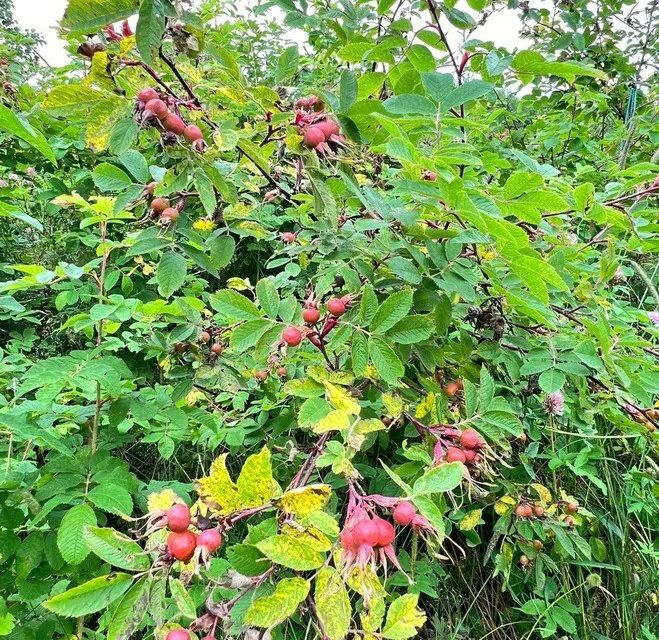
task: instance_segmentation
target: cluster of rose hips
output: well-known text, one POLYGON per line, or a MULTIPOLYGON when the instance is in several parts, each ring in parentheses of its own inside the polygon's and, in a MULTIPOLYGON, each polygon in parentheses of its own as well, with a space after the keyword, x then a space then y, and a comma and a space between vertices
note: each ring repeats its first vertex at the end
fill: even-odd
MULTIPOLYGON (((515 514, 519 519, 545 518, 546 512, 542 506, 537 505, 535 506, 523 501, 519 503, 515 510, 515 514)), ((572 518, 572 514, 577 513, 579 507, 577 503, 570 501, 560 501, 559 504, 567 515, 564 521, 568 526, 574 526, 574 519, 572 518)))
MULTIPOLYGON (((160 197, 152 198, 150 205, 151 213, 154 216, 158 216, 160 223, 166 226, 177 222, 180 216, 180 210, 176 207, 171 206, 170 198, 160 197)), ((146 192, 152 196, 155 189, 156 183, 153 182, 146 186, 146 192)))
MULTIPOLYGON (((216 358, 221 355, 224 349, 223 343, 216 339, 215 339, 210 347, 210 351, 211 357, 216 358)), ((199 340, 202 344, 206 344, 210 343, 213 338, 212 334, 207 330, 205 329, 200 332, 199 336, 199 340)))
POLYGON ((155 117, 160 123, 165 130, 177 136, 183 136, 186 141, 192 144, 194 149, 200 152, 204 150, 206 146, 201 129, 197 125, 191 124, 186 124, 180 115, 170 110, 169 106, 156 90, 152 88, 145 88, 140 91, 137 96, 138 104, 144 119, 155 117))
POLYGON ((442 438, 438 439, 435 449, 434 454, 435 463, 448 462, 461 462, 464 464, 475 463, 479 463, 479 452, 486 444, 485 440, 473 429, 465 429, 464 431, 454 430, 445 430, 442 438), (445 438, 449 438, 452 442, 452 445, 446 446, 445 438))
POLYGON ((220 532, 217 528, 204 529, 197 534, 190 530, 191 514, 189 507, 183 503, 176 503, 166 511, 165 516, 166 525, 170 532, 167 538, 167 549, 171 557, 182 562, 189 562, 198 550, 201 557, 205 562, 221 546, 222 540, 220 532))
POLYGON ((315 95, 299 99, 296 103, 295 122, 303 138, 304 145, 308 148, 315 149, 317 153, 323 154, 345 146, 345 139, 341 132, 339 124, 327 114, 323 113, 324 105, 315 95))
POLYGON ((333 298, 328 301, 326 305, 328 315, 322 327, 318 332, 310 328, 317 325, 320 319, 321 314, 316 303, 308 301, 305 306, 302 313, 302 318, 307 326, 302 328, 295 326, 289 326, 284 329, 282 333, 282 342, 291 347, 298 346, 306 336, 315 347, 321 348, 322 345, 321 340, 331 332, 337 324, 339 318, 346 312, 352 298, 348 295, 341 298, 333 298))

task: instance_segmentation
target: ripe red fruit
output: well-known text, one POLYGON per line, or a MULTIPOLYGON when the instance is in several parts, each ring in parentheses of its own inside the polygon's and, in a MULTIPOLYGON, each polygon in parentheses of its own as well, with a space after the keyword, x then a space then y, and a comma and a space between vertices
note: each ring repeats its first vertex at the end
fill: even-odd
POLYGON ((171 532, 182 532, 187 530, 191 521, 191 515, 189 507, 183 503, 176 503, 166 511, 167 525, 171 532))
POLYGON ((536 517, 541 518, 544 516, 545 512, 544 508, 540 506, 536 506, 534 507, 533 508, 533 513, 536 517))
POLYGON ((211 337, 209 332, 204 330, 205 331, 201 331, 200 336, 199 338, 201 342, 205 344, 209 342, 211 338, 211 337))
POLYGON ((379 533, 377 546, 385 547, 393 543, 395 536, 395 529, 391 523, 381 518, 377 517, 373 519, 378 528, 379 533))
POLYGON ((299 345, 302 340, 302 332, 296 327, 291 326, 284 329, 282 333, 282 338, 285 343, 289 346, 295 346, 299 345))
POLYGON ((289 244, 291 244, 295 242, 297 238, 296 234, 292 232, 283 232, 281 235, 281 239, 284 243, 289 244))
POLYGON ((213 553, 221 546, 222 538, 218 529, 213 528, 211 529, 206 529, 200 532, 197 539, 197 546, 205 548, 209 553, 213 553))
POLYGON ((172 113, 168 113, 162 120, 163 127, 168 131, 177 135, 183 134, 186 128, 185 123, 181 117, 176 114, 172 113))
POLYGON ((215 342, 211 347, 211 353, 214 355, 219 355, 222 353, 223 349, 223 345, 219 342, 215 342))
POLYGON ((190 531, 185 531, 181 532, 174 532, 170 533, 167 539, 167 547, 170 554, 176 559, 180 561, 187 562, 192 558, 196 547, 197 540, 197 536, 190 531))
POLYGON ((468 449, 476 449, 481 447, 483 443, 482 439, 476 431, 472 429, 465 429, 460 436, 460 442, 462 446, 468 449))
POLYGON ((287 371, 285 367, 283 366, 282 366, 277 369, 277 375, 282 378, 285 378, 287 375, 287 371))
POLYGON ((380 537, 380 530, 378 524, 373 520, 368 519, 358 522, 353 529, 353 534, 355 542, 357 546, 366 545, 373 547, 378 545, 380 537))
POLYGON ((346 550, 351 551, 356 551, 358 544, 357 544, 352 529, 344 529, 340 535, 340 539, 342 547, 346 550))
POLYGON ((466 458, 465 454, 463 450, 456 447, 448 447, 446 454, 446 462, 454 462, 458 461, 464 463, 466 462, 466 458))
POLYGON ((192 124, 185 126, 185 127, 182 133, 183 137, 189 142, 192 143, 195 141, 203 138, 203 134, 200 128, 197 125, 192 124))
POLYGON ((332 316, 338 317, 344 314, 346 310, 346 306, 342 299, 337 298, 333 298, 328 301, 327 306, 328 311, 332 316))
POLYGON ((333 135, 338 135, 340 132, 340 128, 338 123, 330 118, 328 118, 315 124, 314 127, 316 127, 323 131, 326 141, 333 135))
POLYGON ((393 518, 396 523, 402 526, 405 526, 410 524, 417 513, 416 509, 412 503, 405 501, 401 501, 395 508, 393 512, 393 518))
POLYGON ((154 114, 157 118, 162 120, 164 118, 168 115, 169 111, 166 103, 158 98, 148 100, 144 108, 154 114))
POLYGON ((177 208, 169 207, 162 212, 161 217, 161 222, 166 223, 172 222, 176 222, 180 217, 180 213, 177 208))
POLYGON ((158 93, 152 88, 145 88, 140 91, 137 96, 138 100, 145 103, 153 100, 158 99, 158 93))
POLYGON ((458 393, 459 389, 458 385, 454 382, 448 382, 444 387, 444 391, 449 397, 453 397, 458 393))
POLYGON ((151 202, 151 207, 153 211, 159 214, 163 213, 166 209, 170 207, 170 200, 166 198, 154 198, 151 202))
POLYGON ((475 449, 464 449, 463 452, 465 456, 466 463, 470 463, 475 461, 478 455, 475 449))
POLYGON ((530 518, 533 514, 533 510, 531 506, 527 504, 522 503, 517 506, 515 512, 518 518, 530 518))
POLYGON ((566 507, 566 510, 570 513, 576 513, 578 510, 578 506, 577 504, 573 502, 569 502, 566 507))
POLYGON ((320 317, 320 313, 318 309, 313 307, 308 307, 303 309, 302 316, 304 322, 311 325, 317 323, 320 317))
POLYGON ((325 141, 325 133, 322 128, 316 125, 313 125, 307 128, 306 128, 303 134, 303 139, 304 145, 310 148, 314 148, 321 143, 325 141))
POLYGON ((190 640, 191 637, 188 631, 183 629, 174 629, 169 631, 165 639, 166 640, 190 640))
POLYGON ((266 370, 258 370, 255 375, 256 379, 260 382, 264 382, 267 379, 268 375, 268 371, 266 370))

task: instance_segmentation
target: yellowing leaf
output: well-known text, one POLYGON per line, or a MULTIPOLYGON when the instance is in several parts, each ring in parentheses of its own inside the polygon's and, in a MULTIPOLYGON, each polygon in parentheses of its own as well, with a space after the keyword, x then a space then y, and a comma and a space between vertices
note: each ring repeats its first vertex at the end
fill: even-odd
POLYGON ((278 534, 267 538, 259 542, 255 545, 265 556, 273 562, 292 569, 300 571, 306 571, 316 569, 322 565, 324 560, 324 556, 310 545, 296 537, 290 535, 278 534))
POLYGON ((375 594, 386 595, 386 592, 380 582, 378 577, 371 566, 367 565, 364 567, 355 566, 349 574, 347 582, 352 589, 364 597, 367 594, 371 595, 375 594))
MULTIPOLYGON (((377 632, 381 626, 383 621, 386 609, 386 603, 383 593, 377 593, 368 599, 368 607, 364 601, 364 610, 360 612, 360 619, 363 630, 369 632, 377 632)), ((367 634, 363 637, 373 640, 378 636, 367 634)))
POLYGON ((343 640, 349 632, 351 616, 351 606, 349 597, 342 579, 336 570, 331 567, 324 567, 318 571, 316 578, 314 599, 319 617, 328 640, 343 640))
POLYGON ((316 484, 290 490, 284 493, 275 503, 278 508, 287 513, 293 514, 297 517, 301 518, 312 512, 323 508, 329 499, 331 492, 331 486, 324 484, 316 484))
POLYGON ((390 393, 384 393, 382 396, 382 400, 385 407, 389 415, 393 418, 398 418, 402 413, 404 406, 402 399, 398 396, 390 393))
POLYGON ((361 435, 367 434, 369 433, 386 429, 386 427, 382 421, 376 418, 372 418, 368 419, 361 420, 355 425, 354 429, 354 433, 361 435))
POLYGON ((240 503, 237 485, 233 482, 226 468, 226 459, 228 454, 223 454, 212 463, 209 476, 201 478, 196 483, 198 493, 200 497, 209 507, 213 512, 219 515, 225 515, 234 511, 240 508, 240 503))
POLYGON ((261 506, 268 503, 273 498, 274 484, 271 463, 271 455, 268 447, 263 447, 260 453, 249 456, 246 460, 237 481, 240 503, 240 507, 244 508, 261 506))
POLYGON ((436 399, 434 393, 429 393, 422 402, 417 405, 415 412, 415 417, 420 419, 433 412, 435 408, 435 403, 436 399))
POLYGON ((552 503, 553 499, 550 490, 543 485, 538 483, 532 483, 531 487, 535 489, 542 503, 547 505, 552 503))
POLYGON ((512 496, 506 495, 499 499, 495 504, 494 509, 497 514, 501 516, 506 516, 512 514, 516 506, 518 501, 512 496))
POLYGON ((324 381, 323 383, 325 387, 328 401, 335 409, 344 411, 351 415, 359 415, 361 410, 360 404, 344 389, 333 384, 328 381, 324 381))
POLYGON ((331 541, 318 529, 312 526, 304 527, 291 523, 287 523, 281 526, 281 533, 297 539, 308 545, 319 552, 326 552, 330 550, 332 546, 331 541))
POLYGON ((270 595, 257 598, 252 602, 245 615, 244 622, 248 625, 264 628, 272 627, 282 622, 295 613, 298 606, 307 596, 311 587, 308 581, 298 577, 281 579, 277 585, 274 592, 270 595))
POLYGON ((149 494, 147 501, 149 512, 164 511, 170 508, 173 504, 179 500, 177 495, 172 489, 166 489, 162 491, 149 494))
POLYGON ((249 290, 251 285, 250 285, 249 281, 241 278, 236 277, 232 277, 227 280, 227 288, 228 288, 240 291, 245 290, 249 290))
POLYGON ((406 594, 399 597, 390 605, 381 637, 391 640, 400 640, 412 637, 417 634, 417 629, 425 623, 426 615, 417 608, 418 594, 406 594))
POLYGON ((480 524, 482 513, 482 509, 475 509, 466 514, 460 521, 458 525, 459 529, 463 531, 470 531, 474 529, 476 525, 480 524))
POLYGON ((328 431, 337 430, 344 430, 350 428, 350 419, 349 414, 341 410, 333 410, 312 427, 313 431, 320 434, 328 431))

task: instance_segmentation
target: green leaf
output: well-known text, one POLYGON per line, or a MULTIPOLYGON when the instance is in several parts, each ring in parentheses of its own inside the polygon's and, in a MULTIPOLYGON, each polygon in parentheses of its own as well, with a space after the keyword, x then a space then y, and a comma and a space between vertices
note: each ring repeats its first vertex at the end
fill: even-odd
POLYGON ((348 69, 344 69, 341 74, 340 81, 340 94, 339 92, 340 107, 342 111, 346 111, 355 101, 357 96, 357 81, 354 73, 348 69))
POLYGON ((129 149, 119 154, 119 159, 124 166, 138 182, 147 183, 150 181, 150 174, 147 161, 143 155, 138 151, 134 149, 129 149))
POLYGON ((417 629, 425 623, 426 615, 417 608, 418 599, 419 595, 410 593, 401 596, 392 602, 389 608, 382 633, 382 637, 388 640, 401 640, 412 637, 417 635, 417 629))
POLYGON ((245 624, 263 628, 269 628, 279 624, 295 613, 299 605, 308 595, 310 588, 309 581, 299 577, 281 579, 277 584, 273 594, 254 599, 244 617, 245 624))
POLYGON ((398 322, 407 315, 412 306, 413 294, 412 290, 408 289, 393 293, 379 306, 374 316, 369 325, 370 330, 375 333, 383 333, 390 329, 398 322))
POLYGON ((126 570, 138 572, 147 570, 150 566, 149 557, 136 541, 111 528, 102 528, 94 526, 86 526, 82 532, 85 542, 91 551, 102 560, 115 567, 126 570))
POLYGON ((349 596, 347 592, 343 578, 333 567, 323 567, 316 573, 314 601, 326 637, 330 640, 342 640, 347 636, 350 626, 352 610, 349 596))
POLYGON ((125 118, 115 123, 110 134, 109 144, 109 148, 112 153, 119 155, 131 149, 134 145, 137 137, 138 129, 137 124, 133 118, 125 118))
POLYGON ((220 320, 230 322, 242 320, 251 320, 260 317, 260 312, 256 305, 250 300, 236 291, 230 289, 226 289, 210 296, 210 302, 212 307, 218 314, 220 320))
POLYGON ((280 304, 280 297, 272 277, 260 279, 256 286, 256 293, 259 304, 268 317, 276 319, 280 304))
POLYGON ((545 371, 539 376, 538 383, 540 387, 544 392, 549 393, 560 390, 564 386, 566 379, 565 374, 558 369, 550 369, 545 371))
POLYGON ((63 559, 70 564, 79 564, 86 558, 90 551, 89 547, 83 536, 83 532, 86 525, 92 526, 96 525, 96 516, 94 511, 88 504, 80 504, 71 508, 64 516, 57 533, 57 545, 63 559))
POLYGON ((521 78, 522 82, 529 82, 535 75, 546 76, 556 76, 564 78, 571 82, 578 76, 585 76, 603 79, 607 77, 605 73, 589 65, 572 61, 566 62, 547 61, 538 51, 520 51, 514 58, 511 67, 521 78))
POLYGON ((432 315, 413 315, 402 319, 387 331, 387 337, 398 344, 414 344, 428 339, 433 333, 435 329, 435 324, 432 315))
POLYGON ((62 22, 63 28, 76 32, 95 32, 100 28, 128 17, 136 12, 138 7, 138 0, 69 0, 62 22))
POLYGON ((139 10, 139 15, 135 33, 136 43, 139 51, 144 60, 148 63, 152 63, 154 54, 161 45, 165 28, 165 10, 161 0, 142 0, 139 10))
POLYGON ((217 206, 217 200, 212 182, 203 170, 200 168, 194 172, 194 184, 199 194, 199 197, 207 215, 211 215, 214 213, 217 206))
POLYGON ((191 597, 188 593, 182 581, 173 577, 169 577, 169 583, 170 593, 180 612, 183 617, 192 620, 197 617, 196 608, 194 603, 191 597))
POLYGON ((434 116, 436 112, 436 108, 432 101, 422 96, 414 94, 404 94, 389 98, 382 103, 383 107, 390 113, 400 115, 410 115, 417 114, 434 116))
POLYGON ((359 331, 353 334, 351 351, 352 369, 356 376, 363 376, 364 373, 368 364, 368 343, 366 337, 362 332, 359 331))
POLYGON ((156 269, 155 277, 158 284, 158 293, 165 298, 169 297, 183 285, 187 271, 187 264, 185 258, 176 252, 171 250, 164 252, 156 269))
POLYGON ((101 191, 110 192, 114 192, 121 191, 132 184, 131 178, 121 169, 109 163, 100 163, 92 173, 92 178, 94 183, 101 191))
POLYGON ((100 576, 62 593, 56 595, 43 603, 44 607, 55 614, 66 617, 78 617, 97 612, 106 608, 125 593, 133 583, 133 577, 125 573, 112 573, 105 576, 100 576))
POLYGON ((299 571, 307 571, 316 569, 322 565, 324 561, 323 555, 302 539, 286 534, 279 534, 265 539, 256 544, 257 548, 269 559, 274 563, 299 571))
POLYGON ((460 106, 468 102, 479 98, 491 92, 494 87, 491 83, 476 79, 466 82, 452 90, 444 99, 441 103, 442 110, 446 111, 460 106))
POLYGON ((133 504, 130 493, 124 487, 113 484, 100 484, 93 488, 88 494, 88 499, 101 510, 118 515, 128 515, 132 514, 133 504))
POLYGON ((215 238, 210 241, 210 258, 213 265, 217 270, 223 269, 225 267, 230 263, 235 251, 235 240, 229 235, 222 235, 215 238))
POLYGON ((54 164, 57 164, 54 152, 48 143, 43 133, 36 129, 24 118, 15 113, 3 104, 0 103, 0 131, 4 131, 14 136, 19 138, 40 152, 40 153, 54 164))
POLYGON ((395 384, 404 374, 404 367, 400 360, 392 348, 385 342, 382 339, 371 336, 369 339, 369 350, 370 358, 378 373, 383 380, 390 384, 395 384))
POLYGON ((416 480, 413 486, 414 495, 425 495, 450 491, 461 484, 464 471, 464 466, 461 462, 442 463, 430 469, 422 476, 416 480))
POLYGON ((230 343, 232 348, 241 353, 254 346, 260 339, 273 325, 271 322, 265 319, 256 319, 244 322, 237 327, 231 332, 230 343))
POLYGON ((112 616, 108 625, 107 636, 107 640, 129 640, 140 625, 146 613, 149 599, 151 584, 151 579, 145 576, 137 581, 123 596, 112 616))
POLYGON ((105 107, 107 102, 115 102, 121 104, 118 97, 90 87, 90 86, 77 83, 72 83, 55 87, 49 92, 42 105, 42 107, 53 115, 67 115, 73 112, 79 112, 83 111, 87 113, 97 107, 105 107))

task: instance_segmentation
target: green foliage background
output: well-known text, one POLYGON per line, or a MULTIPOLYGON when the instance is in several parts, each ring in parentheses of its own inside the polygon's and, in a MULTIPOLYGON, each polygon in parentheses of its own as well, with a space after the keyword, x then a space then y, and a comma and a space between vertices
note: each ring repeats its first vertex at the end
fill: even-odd
POLYGON ((477 25, 505 7, 497 2, 275 0, 247 9, 240 3, 205 0, 195 7, 167 0, 70 0, 62 21, 73 60, 67 68, 46 69, 33 51, 38 38, 13 24, 11 2, 0 0, 0 450, 0 635, 15 640, 157 638, 206 614, 221 619, 215 637, 330 638, 547 638, 656 640, 659 629, 659 336, 658 95, 656 78, 658 3, 566 1, 544 8, 513 1, 528 46, 515 52, 471 35, 477 25), (152 494, 170 489, 191 504, 198 498, 194 486, 222 453, 237 487, 219 481, 219 494, 239 496, 218 518, 232 524, 219 554, 196 575, 158 565, 160 538, 133 541, 152 494), (405 528, 397 528, 396 552, 405 572, 380 570, 372 600, 331 568, 346 510, 349 481, 366 494, 410 497, 444 538, 439 549, 405 528), (159 86, 203 132, 209 147, 202 153, 140 121, 134 96, 146 86, 159 86), (303 303, 312 293, 322 302, 349 294, 351 308, 327 337, 325 356, 306 340, 297 348, 279 346, 282 328, 301 324, 303 303), (344 147, 325 157, 305 148, 293 120, 296 99, 316 94, 341 125, 344 147), (277 500, 302 468, 305 485, 330 485, 331 495, 313 514, 288 513, 298 528, 316 527, 329 546, 284 545, 287 510, 277 500), (432 425, 476 428, 488 441, 486 464, 434 466, 432 425), (177 224, 161 225, 151 214, 146 185, 156 181, 155 196, 171 198, 182 210, 177 224), (137 16, 136 34, 115 42, 102 29, 137 16), (547 517, 526 519, 513 514, 520 500, 544 507, 547 517), (223 347, 216 357, 199 338, 204 329, 223 347), (296 232, 295 243, 283 243, 282 232, 296 232), (92 59, 79 52, 98 43, 92 59), (456 379, 465 389, 446 393, 456 379))

